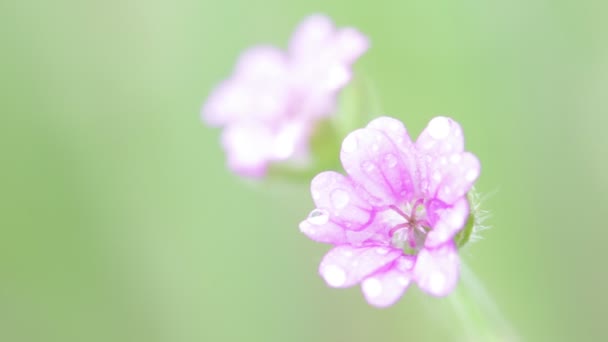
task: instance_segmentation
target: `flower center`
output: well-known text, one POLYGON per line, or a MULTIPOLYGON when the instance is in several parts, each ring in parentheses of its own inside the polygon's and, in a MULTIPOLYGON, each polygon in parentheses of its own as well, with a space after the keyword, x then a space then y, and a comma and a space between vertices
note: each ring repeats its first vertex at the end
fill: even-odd
POLYGON ((402 249, 404 254, 415 255, 423 248, 427 235, 430 230, 430 225, 427 220, 426 209, 423 204, 423 200, 420 199, 413 203, 409 203, 402 209, 394 205, 389 206, 391 210, 404 220, 394 226, 388 231, 391 238, 391 242, 394 247, 402 249))

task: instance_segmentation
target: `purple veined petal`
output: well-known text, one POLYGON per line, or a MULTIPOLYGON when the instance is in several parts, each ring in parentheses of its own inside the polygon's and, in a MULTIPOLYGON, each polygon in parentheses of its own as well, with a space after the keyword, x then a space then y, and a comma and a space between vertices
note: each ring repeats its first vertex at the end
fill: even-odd
POLYGON ((308 17, 301 22, 294 32, 289 44, 289 51, 292 56, 313 55, 319 51, 319 48, 324 47, 329 39, 334 35, 335 28, 331 20, 326 15, 316 14, 308 17))
POLYGON ((308 218, 300 223, 299 227, 301 232, 303 233, 311 239, 318 242, 333 244, 337 245, 347 243, 347 241, 344 228, 338 225, 333 222, 329 221, 329 214, 323 210, 315 209, 310 214, 308 218))
POLYGON ((424 152, 425 155, 430 155, 435 159, 439 157, 456 153, 460 153, 464 151, 464 139, 462 130, 459 124, 450 118, 440 116, 432 119, 417 139, 416 144, 417 149, 424 152))
POLYGON ((458 280, 460 268, 460 260, 455 246, 453 242, 448 242, 441 246, 433 249, 422 249, 419 253, 414 269, 414 278, 422 290, 432 295, 439 296, 444 296, 450 293, 456 286, 458 280))
POLYGON ((377 307, 387 307, 392 305, 400 298, 411 283, 411 266, 414 263, 405 256, 401 256, 388 269, 380 271, 364 279, 361 284, 362 291, 368 303, 377 307), (410 267, 405 268, 401 265, 409 265, 410 267))
POLYGON ((363 199, 359 195, 360 192, 356 190, 351 180, 336 172, 330 171, 326 171, 317 175, 311 182, 311 194, 317 208, 327 210, 330 216, 330 220, 343 227, 349 230, 360 230, 366 227, 371 221, 373 213, 372 207, 363 199))
POLYGON ((416 147, 420 155, 420 164, 421 178, 424 183, 423 191, 429 197, 436 197, 449 204, 457 200, 466 194, 479 174, 479 162, 475 156, 468 152, 464 152, 464 139, 460 125, 451 119, 444 117, 435 117, 429 124, 417 140, 416 147))
POLYGON ((341 245, 334 248, 327 253, 320 264, 319 270, 320 274, 329 286, 340 288, 348 287, 356 284, 366 277, 391 263, 399 257, 402 253, 400 250, 382 246, 357 248, 349 245, 341 245))
POLYGON ((440 181, 434 181, 437 185, 435 189, 436 197, 447 203, 451 203, 466 195, 480 174, 480 163, 476 156, 468 152, 460 154, 454 154, 447 158, 447 161, 443 158, 432 165, 433 175, 441 175, 440 181), (448 165, 443 165, 447 162, 448 165))
POLYGON ((350 133, 343 141, 340 157, 345 170, 352 178, 353 182, 363 187, 371 196, 368 200, 375 206, 382 206, 397 203, 411 195, 414 191, 411 173, 412 171, 404 161, 402 154, 393 141, 384 133, 375 129, 365 128, 350 133))
POLYGON ((260 177, 264 175, 267 165, 268 157, 273 148, 273 134, 268 127, 257 122, 245 122, 237 124, 233 124, 226 127, 222 135, 222 144, 228 156, 228 164, 229 168, 241 175, 249 177, 260 177))
POLYGON ((385 134, 393 143, 398 149, 404 169, 410 175, 404 179, 406 180, 411 179, 411 185, 406 185, 407 188, 414 189, 411 194, 409 192, 407 197, 418 195, 419 181, 416 176, 417 164, 417 158, 414 146, 408 133, 406 128, 402 122, 394 118, 383 116, 373 120, 365 127, 377 130, 385 134))
MULTIPOLYGON (((432 214, 438 217, 432 223, 433 229, 429 232, 425 241, 425 247, 433 248, 443 244, 451 240, 464 226, 469 214, 469 204, 466 197, 463 197, 454 204, 454 205, 439 209, 434 211, 432 214)), ((433 210, 432 208, 427 208, 428 211, 433 210)))

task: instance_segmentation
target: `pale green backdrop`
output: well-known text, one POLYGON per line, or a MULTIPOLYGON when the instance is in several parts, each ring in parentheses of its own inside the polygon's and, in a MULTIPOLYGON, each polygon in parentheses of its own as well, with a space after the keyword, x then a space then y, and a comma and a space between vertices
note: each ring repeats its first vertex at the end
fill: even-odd
POLYGON ((461 252, 523 341, 605 340, 608 275, 606 263, 607 166, 608 4, 600 0, 428 1, 210 1, 206 0, 12 1, 0 4, 1 131, 0 136, 0 341, 445 341, 465 339, 460 321, 445 299, 429 298, 413 287, 397 305, 383 311, 367 306, 358 288, 339 290, 327 288, 317 273, 317 264, 328 247, 312 242, 298 232, 297 225, 313 206, 306 185, 252 184, 227 173, 216 130, 202 126, 198 110, 212 87, 229 74, 240 51, 260 41, 285 46, 292 29, 307 13, 324 12, 341 25, 354 25, 370 37, 373 47, 356 66, 359 73, 372 80, 384 113, 403 119, 416 136, 432 116, 445 113, 463 123, 469 149, 478 155, 484 168, 477 188, 489 196, 484 205, 492 214, 484 240, 461 252))

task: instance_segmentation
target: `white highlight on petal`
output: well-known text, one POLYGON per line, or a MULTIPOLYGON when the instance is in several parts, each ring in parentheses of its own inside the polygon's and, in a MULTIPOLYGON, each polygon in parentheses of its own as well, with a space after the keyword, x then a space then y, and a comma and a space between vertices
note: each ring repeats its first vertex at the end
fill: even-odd
POLYGON ((407 277, 403 276, 399 276, 397 279, 400 285, 404 286, 404 287, 408 285, 410 281, 407 277))
POLYGON ((445 139, 449 135, 450 129, 450 123, 448 118, 442 117, 435 117, 429 122, 428 127, 428 132, 433 139, 440 140, 445 139))
POLYGON ((456 164, 460 162, 462 158, 462 156, 461 155, 456 153, 456 154, 451 155, 450 158, 451 163, 456 164))
POLYGON ((337 287, 341 286, 345 283, 346 279, 346 274, 344 270, 337 266, 333 265, 326 265, 321 272, 323 277, 329 285, 333 287, 337 287))
POLYGON ((439 171, 435 171, 432 176, 433 180, 437 182, 441 181, 441 173, 439 171))
POLYGON ((342 189, 335 189, 331 194, 331 201, 334 208, 338 209, 342 209, 346 207, 350 201, 350 197, 347 191, 346 191, 342 189))
POLYGON ((362 284, 362 288, 363 290, 369 298, 375 298, 381 295, 383 290, 381 282, 377 279, 372 277, 365 279, 362 284))
POLYGON ((428 276, 428 290, 432 293, 439 293, 443 291, 446 285, 446 278, 443 273, 437 272, 435 272, 428 276))
POLYGON ((474 181, 477 177, 478 177, 479 173, 478 169, 470 169, 466 172, 465 177, 465 179, 470 182, 474 181))
POLYGON ((342 146, 342 150, 347 153, 352 153, 356 151, 358 147, 358 144, 356 138, 351 134, 346 137, 343 141, 342 146))

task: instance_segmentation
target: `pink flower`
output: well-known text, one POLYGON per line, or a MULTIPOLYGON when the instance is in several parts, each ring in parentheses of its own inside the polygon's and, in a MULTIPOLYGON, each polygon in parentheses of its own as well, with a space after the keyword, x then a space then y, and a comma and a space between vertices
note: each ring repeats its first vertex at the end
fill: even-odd
POLYGON ((351 80, 351 66, 368 48, 367 38, 353 28, 336 29, 328 17, 320 15, 314 15, 305 19, 295 31, 286 52, 271 46, 257 46, 246 51, 239 59, 232 76, 223 82, 213 91, 202 110, 202 115, 207 124, 225 127, 222 137, 222 143, 227 154, 229 167, 240 175, 254 177, 263 177, 269 163, 288 160, 303 162, 308 158, 308 142, 316 122, 334 112, 337 94, 351 80))
POLYGON ((321 262, 319 272, 329 286, 342 288, 361 283, 363 294, 370 304, 380 307, 392 305, 399 299, 412 281, 429 294, 440 296, 448 295, 455 288, 459 274, 459 258, 453 239, 455 234, 463 228, 469 215, 469 206, 466 195, 481 171, 479 161, 473 154, 464 151, 464 141, 461 126, 450 118, 440 117, 433 118, 414 144, 411 140, 404 126, 399 120, 381 116, 369 123, 367 127, 351 133, 344 139, 340 157, 347 176, 331 171, 322 172, 312 180, 311 191, 316 207, 300 225, 300 230, 313 240, 334 245, 321 262))

